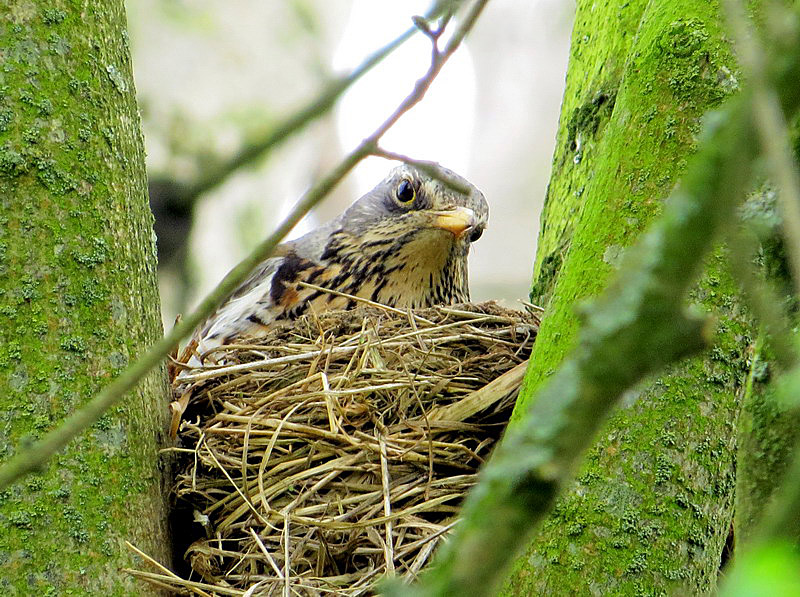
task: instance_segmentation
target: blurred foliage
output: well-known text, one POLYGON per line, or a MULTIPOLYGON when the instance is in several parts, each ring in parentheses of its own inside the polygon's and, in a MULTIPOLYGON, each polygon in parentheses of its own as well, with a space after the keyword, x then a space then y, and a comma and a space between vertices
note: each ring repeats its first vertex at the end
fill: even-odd
POLYGON ((775 541, 755 549, 741 565, 736 567, 730 576, 724 579, 726 588, 724 592, 725 597, 797 597, 800 593, 800 556, 796 543, 788 541, 775 541))

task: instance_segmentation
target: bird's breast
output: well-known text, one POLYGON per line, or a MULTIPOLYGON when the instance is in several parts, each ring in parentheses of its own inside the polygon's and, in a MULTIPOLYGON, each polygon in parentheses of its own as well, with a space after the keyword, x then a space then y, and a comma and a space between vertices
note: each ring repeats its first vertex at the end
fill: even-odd
MULTIPOLYGON (((373 236, 360 239, 334 238, 323 254, 324 266, 330 275, 320 275, 315 284, 329 289, 392 306, 416 308, 468 300, 465 247, 455 246, 452 234, 438 230, 423 230, 410 234, 373 236)), ((318 291, 309 295, 309 304, 316 308, 350 308, 353 301, 318 291)))

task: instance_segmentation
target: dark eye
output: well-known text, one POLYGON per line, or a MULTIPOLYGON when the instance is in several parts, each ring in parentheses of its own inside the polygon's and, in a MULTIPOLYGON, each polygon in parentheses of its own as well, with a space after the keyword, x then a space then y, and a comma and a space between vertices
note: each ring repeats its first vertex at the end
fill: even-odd
POLYGON ((397 200, 401 203, 409 203, 413 201, 416 197, 416 193, 414 188, 412 184, 406 180, 402 180, 399 184, 397 188, 396 193, 397 200))
POLYGON ((484 228, 480 227, 479 228, 475 228, 472 232, 469 239, 470 243, 475 242, 479 239, 480 239, 483 233, 483 229, 484 228))

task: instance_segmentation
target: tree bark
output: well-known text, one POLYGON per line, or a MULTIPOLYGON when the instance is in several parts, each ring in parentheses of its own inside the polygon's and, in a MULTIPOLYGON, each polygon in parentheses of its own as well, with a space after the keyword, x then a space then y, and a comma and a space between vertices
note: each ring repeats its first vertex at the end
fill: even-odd
MULTIPOLYGON (((550 185, 543 214, 531 298, 547 308, 515 414, 524 410, 535 391, 574 346, 579 320, 578 301, 596 295, 605 285, 623 253, 661 209, 661 204, 681 175, 696 141, 701 116, 738 87, 733 57, 725 40, 718 4, 689 1, 649 2, 644 0, 578 1, 567 81, 550 185)), ((572 485, 523 557, 518 560, 503 592, 508 595, 662 595, 683 587, 700 594, 714 586, 732 517, 736 417, 747 374, 751 329, 726 266, 726 251, 720 247, 708 261, 706 272, 689 299, 703 309, 715 311, 719 319, 714 348, 701 358, 692 359, 636 389, 606 425, 572 485)))
MULTIPOLYGON (((60 0, 9 0, 0 7, 0 367, 0 453, 5 459, 57 424, 113 378, 161 335, 152 217, 147 206, 144 155, 129 55, 123 0, 72 1, 60 0)), ((124 576, 119 569, 133 562, 124 540, 169 563, 164 481, 157 452, 163 446, 168 389, 163 367, 37 474, 0 495, 0 592, 4 595, 143 595, 158 594, 124 576)))

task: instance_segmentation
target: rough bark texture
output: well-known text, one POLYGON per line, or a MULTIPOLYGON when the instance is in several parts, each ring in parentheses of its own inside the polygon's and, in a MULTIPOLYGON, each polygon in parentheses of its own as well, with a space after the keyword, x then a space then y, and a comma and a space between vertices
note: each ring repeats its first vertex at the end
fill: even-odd
MULTIPOLYGON (((143 148, 127 43, 123 0, 6 0, 0 8, 0 456, 6 457, 57 424, 104 385, 161 334, 152 217, 147 206, 143 148)), ((167 398, 164 371, 159 370, 38 474, 0 494, 0 595, 154 595, 119 572, 119 568, 133 562, 124 539, 167 561, 166 507, 157 451, 162 444, 167 398)))
MULTIPOLYGON (((575 305, 600 291, 626 248, 661 209, 661 203, 677 181, 694 146, 700 117, 736 88, 735 65, 724 37, 717 3, 682 0, 663 2, 609 0, 601 2, 578 1, 568 75, 551 181, 542 221, 531 297, 547 309, 517 409, 517 415, 574 344, 579 318, 575 305)), ((669 374, 637 388, 607 424, 571 487, 505 584, 506 595, 661 595, 683 586, 702 594, 714 585, 732 514, 734 475, 735 429, 739 395, 746 380, 751 331, 726 268, 723 248, 709 258, 706 273, 689 300, 719 315, 715 346, 708 354, 672 369, 669 374)))

